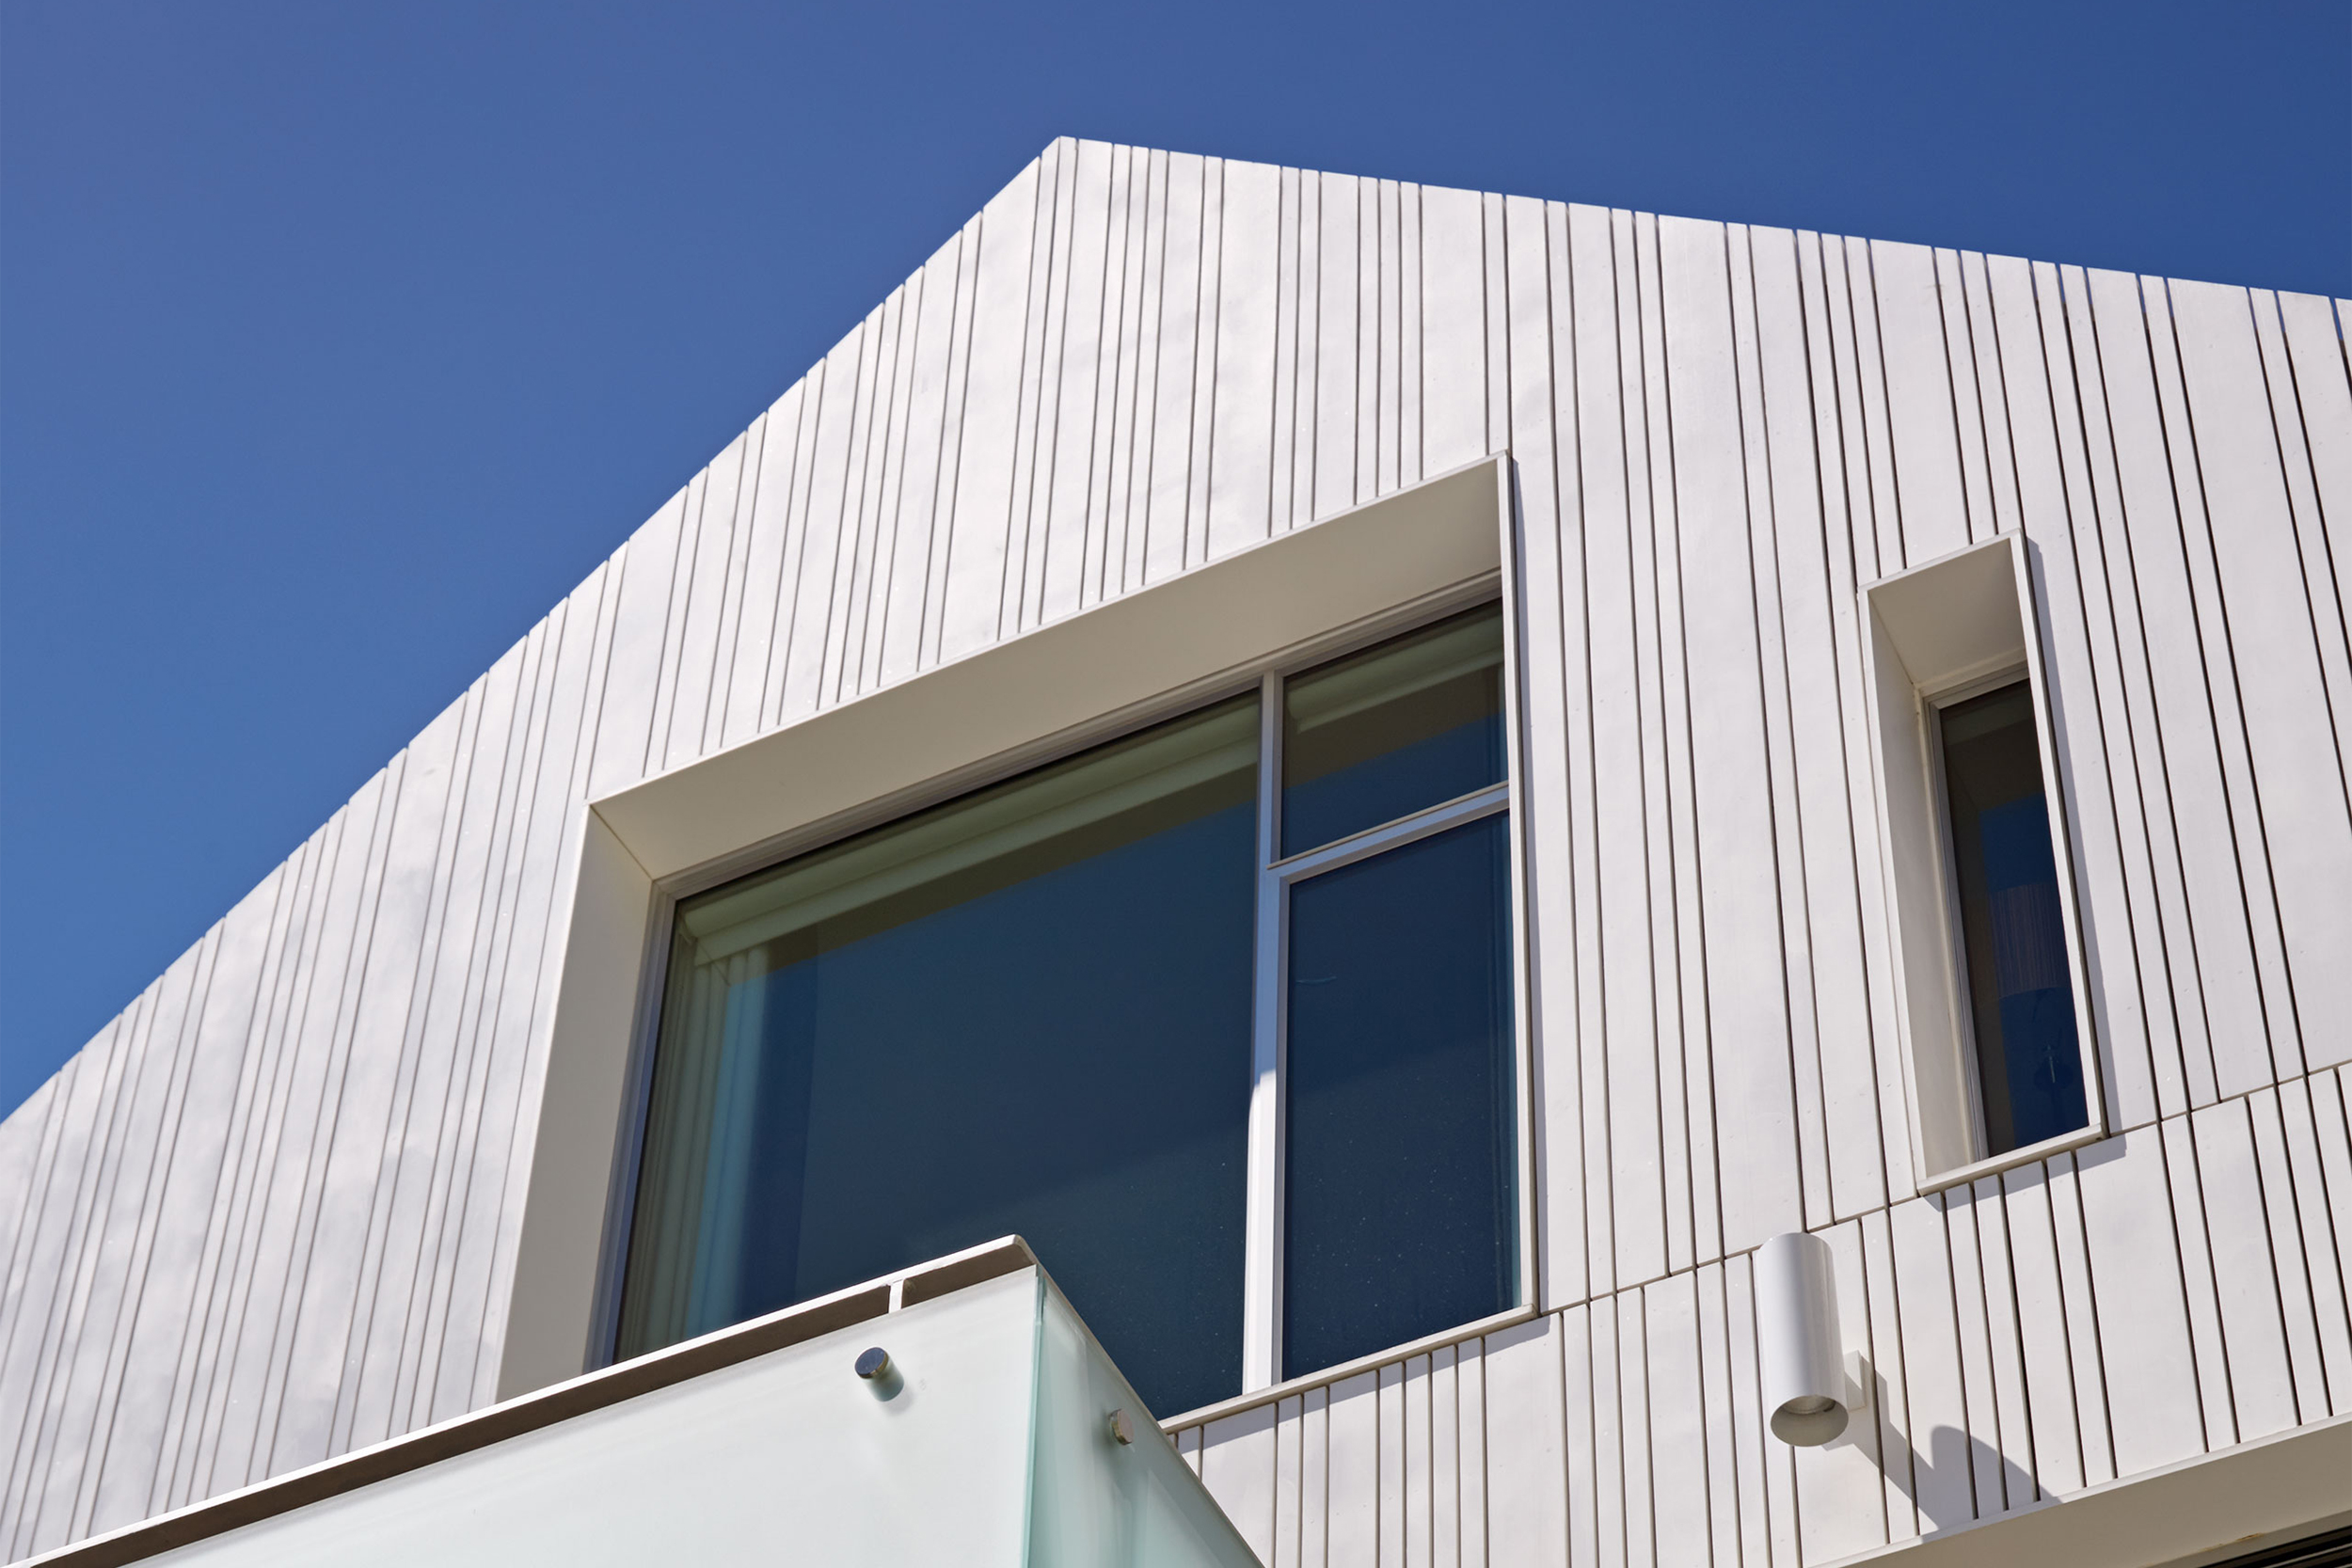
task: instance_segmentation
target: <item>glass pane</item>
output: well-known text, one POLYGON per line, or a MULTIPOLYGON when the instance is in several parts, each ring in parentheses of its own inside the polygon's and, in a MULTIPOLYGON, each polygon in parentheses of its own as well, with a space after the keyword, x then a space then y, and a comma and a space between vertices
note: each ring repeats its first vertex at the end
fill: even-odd
POLYGON ((1252 695, 1159 727, 685 901, 677 911, 617 1346, 625 1357, 1011 1231, 1024 1234, 1152 1408, 1171 1413, 1238 1392, 1250 1020, 1257 703, 1252 695))
POLYGON ((1502 703, 1502 624, 1500 605, 1491 605, 1447 620, 1293 678, 1286 683, 1280 853, 1293 856, 1504 780, 1505 770, 1502 703))
POLYGON ((1288 1013, 1283 1322, 1284 1376, 1297 1376, 1506 1309, 1516 1299, 1514 1097, 1507 817, 1499 814, 1303 881, 1292 890, 1288 1013))
POLYGON ((2028 686, 2022 682, 1940 709, 1947 791, 1988 1156, 2084 1127, 2088 1118, 2049 818, 2028 686))

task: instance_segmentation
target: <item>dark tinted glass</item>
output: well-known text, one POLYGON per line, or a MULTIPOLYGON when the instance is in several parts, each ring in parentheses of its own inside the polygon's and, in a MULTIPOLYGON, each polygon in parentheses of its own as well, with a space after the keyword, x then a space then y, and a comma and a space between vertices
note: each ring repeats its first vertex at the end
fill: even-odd
POLYGON ((2047 803, 2028 686, 2021 682, 1940 709, 1947 793, 1988 1154, 1999 1153, 2083 1127, 2088 1117, 2047 803))
POLYGON ((1281 816, 1281 854, 1295 855, 1502 781, 1505 771, 1502 706, 1502 626, 1500 607, 1488 605, 1292 678, 1286 685, 1281 816))
POLYGON ((677 911, 617 1346, 628 1356, 1009 1232, 1024 1234, 1152 1409, 1171 1413, 1238 1392, 1250 1022, 1257 705, 1253 696, 1187 718, 686 901, 677 911))
POLYGON ((1298 883, 1293 890, 1288 1006, 1283 1324, 1284 1376, 1301 1375, 1505 1309, 1515 1299, 1514 1093, 1507 818, 1499 814, 1298 883))

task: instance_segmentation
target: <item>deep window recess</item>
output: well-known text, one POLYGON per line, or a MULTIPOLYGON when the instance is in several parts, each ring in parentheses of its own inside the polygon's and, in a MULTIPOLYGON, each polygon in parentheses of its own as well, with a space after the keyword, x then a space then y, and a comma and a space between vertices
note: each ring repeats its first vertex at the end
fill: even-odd
POLYGON ((680 902, 675 916, 613 1350, 629 1356, 1010 1231, 1025 1235, 1152 1410, 1171 1415, 1508 1310, 1518 1299, 1518 1092, 1502 610, 1492 604, 1397 638, 680 902), (1285 1136, 1251 1141, 1268 1108, 1285 1136))
POLYGON ((2047 796, 2041 766, 2030 687, 2023 679, 1936 709, 1967 1016, 1973 1030, 1983 1152, 1993 1156, 2083 1128, 2089 1121, 2047 796))

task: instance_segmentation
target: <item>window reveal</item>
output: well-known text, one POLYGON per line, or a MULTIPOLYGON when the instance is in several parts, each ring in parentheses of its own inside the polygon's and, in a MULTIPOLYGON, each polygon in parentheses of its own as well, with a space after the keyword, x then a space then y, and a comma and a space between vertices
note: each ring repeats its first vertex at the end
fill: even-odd
POLYGON ((1011 1231, 1025 1236, 1152 1409, 1173 1414, 1242 1392, 1245 1323, 1273 1313, 1281 1376, 1295 1376, 1505 1309, 1517 1300, 1516 1070, 1500 608, 1489 605, 711 890, 677 906, 614 1350, 629 1356, 1011 1231), (1248 1157, 1254 1018, 1287 1032, 1290 1064, 1277 1085, 1289 1132, 1286 1170, 1248 1157), (1285 1212, 1280 1303, 1246 1298, 1243 1238, 1257 1190, 1285 1212), (1267 910, 1290 935, 1289 975, 1254 973, 1267 910), (1279 724, 1261 727, 1260 703, 1280 703, 1279 724))

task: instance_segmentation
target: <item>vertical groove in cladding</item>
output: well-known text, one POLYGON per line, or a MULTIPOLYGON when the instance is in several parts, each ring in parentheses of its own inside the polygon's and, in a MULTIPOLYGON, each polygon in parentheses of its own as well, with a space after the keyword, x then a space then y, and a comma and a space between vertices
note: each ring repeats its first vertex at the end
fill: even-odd
POLYGON ((453 1415, 491 1398, 584 801, 1497 449, 1514 456, 1526 695, 1541 1318, 1181 1434, 1179 1446, 1269 1562, 1818 1560, 2015 1508, 2352 1405, 2352 1148, 2341 1075, 2352 827, 2352 655, 2342 584, 2352 500, 2352 385, 2330 302, 1061 140, 1057 140, 2 1126, 0 1546, 38 1550, 453 1415), (1931 1198, 1915 1196, 1855 594, 1860 584, 2010 530, 2028 542, 2082 903, 2109 1141, 1931 1198), (1829 1239, 1877 1393, 1855 1442, 1794 1457, 1763 1434, 1746 1248, 1801 1224, 1829 1239))

